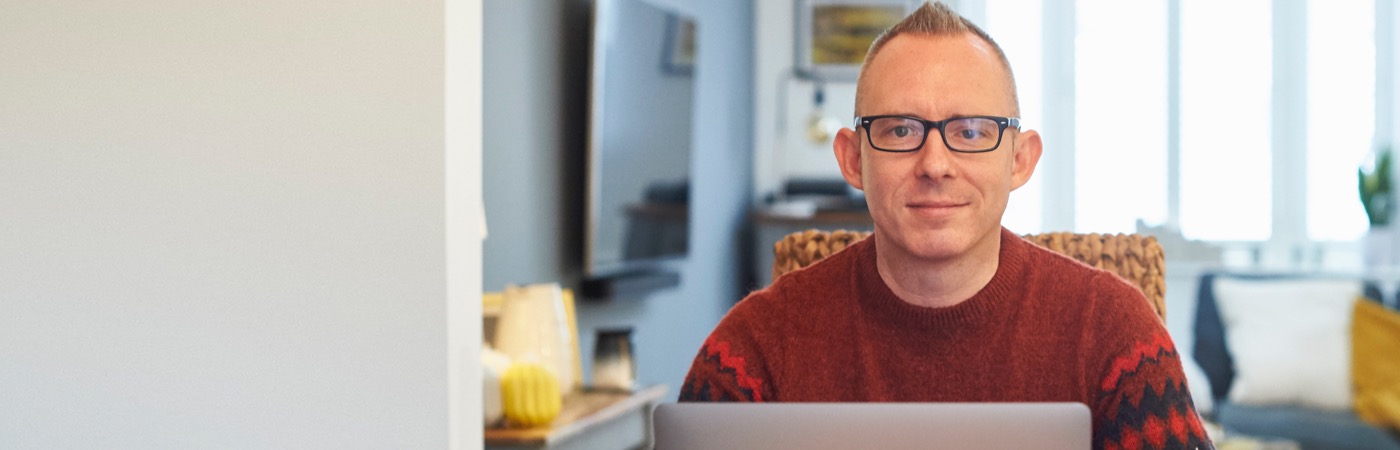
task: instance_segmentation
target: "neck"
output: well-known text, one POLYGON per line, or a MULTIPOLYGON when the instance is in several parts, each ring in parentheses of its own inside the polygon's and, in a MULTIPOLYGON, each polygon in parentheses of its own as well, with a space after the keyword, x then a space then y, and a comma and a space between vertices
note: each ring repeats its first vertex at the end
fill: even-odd
POLYGON ((924 307, 950 307, 966 301, 985 287, 991 280, 998 269, 1001 244, 1000 228, 992 236, 982 239, 966 252, 955 257, 934 259, 914 255, 884 239, 880 233, 876 233, 876 262, 879 275, 892 292, 905 302, 924 307))

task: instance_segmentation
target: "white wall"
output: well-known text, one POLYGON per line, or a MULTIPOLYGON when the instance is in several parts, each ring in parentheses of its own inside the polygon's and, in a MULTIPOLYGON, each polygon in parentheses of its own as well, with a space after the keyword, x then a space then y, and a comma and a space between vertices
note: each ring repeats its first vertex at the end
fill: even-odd
POLYGON ((453 450, 475 449, 483 446, 482 378, 480 355, 482 339, 482 244, 486 234, 482 182, 483 6, 480 0, 446 0, 445 5, 444 105, 445 131, 444 171, 446 226, 446 292, 448 420, 449 448, 453 450))
POLYGON ((242 2, 137 0, 128 2, 4 2, 0 7, 0 282, 0 448, 441 448, 449 445, 444 192, 443 2, 273 1, 242 2))
MULTIPOLYGON (((754 120, 753 124, 754 199, 759 200, 780 189, 782 182, 790 178, 822 178, 839 179, 841 175, 830 142, 812 142, 806 138, 806 124, 814 108, 814 84, 808 80, 798 78, 793 74, 795 10, 792 2, 756 1, 754 5, 754 120)), ((838 119, 843 127, 849 127, 854 113, 855 82, 829 82, 824 85, 824 116, 838 119)))

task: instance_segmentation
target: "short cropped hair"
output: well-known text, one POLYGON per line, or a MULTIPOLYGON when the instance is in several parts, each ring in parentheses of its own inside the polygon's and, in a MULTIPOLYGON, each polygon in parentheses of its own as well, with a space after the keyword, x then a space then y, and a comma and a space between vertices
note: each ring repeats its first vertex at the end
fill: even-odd
POLYGON ((970 32, 991 46, 1006 72, 1013 104, 1014 114, 1019 115, 1019 101, 1015 83, 1009 60, 999 45, 982 29, 944 4, 940 1, 925 4, 877 37, 871 45, 864 59, 857 83, 856 104, 860 104, 860 82, 865 76, 865 70, 884 46, 900 34, 908 34, 928 36, 955 36, 970 32))

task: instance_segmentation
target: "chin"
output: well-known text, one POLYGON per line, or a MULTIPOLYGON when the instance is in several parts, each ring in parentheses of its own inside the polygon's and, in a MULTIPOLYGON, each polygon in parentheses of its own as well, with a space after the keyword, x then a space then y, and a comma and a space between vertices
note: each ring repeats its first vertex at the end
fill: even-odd
POLYGON ((974 244, 971 234, 963 230, 934 230, 926 229, 904 234, 904 238, 897 243, 913 256, 923 259, 934 260, 939 260, 951 258, 968 253, 974 244))

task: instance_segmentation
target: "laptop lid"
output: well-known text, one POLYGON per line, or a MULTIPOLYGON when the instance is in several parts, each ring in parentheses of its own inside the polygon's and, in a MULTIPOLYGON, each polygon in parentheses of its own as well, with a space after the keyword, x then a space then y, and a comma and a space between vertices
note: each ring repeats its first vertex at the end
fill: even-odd
POLYGON ((1087 406, 1079 403, 781 403, 759 404, 729 403, 669 403, 659 405, 653 412, 656 450, 758 449, 942 448, 975 450, 984 449, 1032 448, 1051 450, 1083 450, 1091 447, 1091 415, 1087 406))

